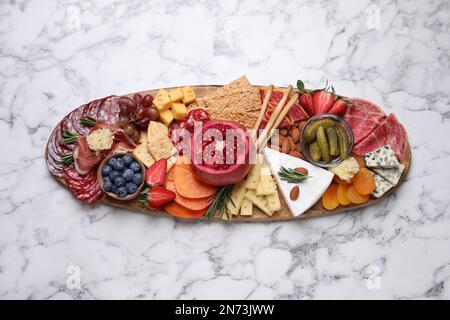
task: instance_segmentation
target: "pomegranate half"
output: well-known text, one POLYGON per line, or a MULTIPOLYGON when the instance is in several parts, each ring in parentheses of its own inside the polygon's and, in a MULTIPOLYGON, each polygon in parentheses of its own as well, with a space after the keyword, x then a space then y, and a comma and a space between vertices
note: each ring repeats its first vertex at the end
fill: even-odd
POLYGON ((236 122, 232 121, 218 120, 211 120, 203 124, 202 129, 194 133, 191 140, 191 160, 196 174, 199 180, 209 185, 220 186, 234 184, 240 181, 246 176, 250 169, 254 159, 254 147, 249 137, 246 133, 246 129, 236 122))

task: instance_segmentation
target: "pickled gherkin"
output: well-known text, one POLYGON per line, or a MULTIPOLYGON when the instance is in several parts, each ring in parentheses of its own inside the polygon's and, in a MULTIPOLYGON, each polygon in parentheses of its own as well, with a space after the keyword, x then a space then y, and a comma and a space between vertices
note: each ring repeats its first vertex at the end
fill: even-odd
POLYGON ((321 154, 320 149, 316 140, 315 142, 311 143, 309 147, 310 154, 312 159, 316 161, 320 161, 321 159, 321 154))
POLYGON ((331 156, 335 156, 339 155, 339 147, 338 143, 337 134, 335 127, 325 128, 326 135, 327 137, 331 156))
POLYGON ((317 133, 319 127, 327 128, 335 126, 335 121, 331 119, 322 119, 308 125, 304 130, 304 138, 307 143, 311 143, 312 142, 316 139, 317 133))
POLYGON ((341 126, 337 126, 336 129, 337 136, 339 145, 340 153, 340 157, 344 159, 347 159, 349 155, 348 152, 349 146, 349 142, 348 137, 345 131, 341 126))
POLYGON ((327 140, 327 136, 326 136, 324 127, 320 126, 317 130, 317 142, 320 149, 321 155, 322 160, 326 163, 327 163, 331 162, 331 158, 329 145, 327 140))

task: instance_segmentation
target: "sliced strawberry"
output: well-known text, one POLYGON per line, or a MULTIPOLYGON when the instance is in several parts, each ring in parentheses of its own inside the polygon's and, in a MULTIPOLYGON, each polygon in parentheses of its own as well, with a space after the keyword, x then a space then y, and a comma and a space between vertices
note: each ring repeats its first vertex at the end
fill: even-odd
POLYGON ((148 192, 147 197, 147 207, 151 209, 160 208, 166 205, 175 199, 176 195, 175 193, 163 187, 159 186, 151 188, 148 192))
POLYGON ((315 115, 326 113, 329 111, 332 106, 334 102, 335 98, 334 94, 330 93, 325 90, 319 90, 314 94, 313 99, 314 103, 315 115))
POLYGON ((315 114, 314 109, 314 107, 313 98, 310 92, 304 92, 299 98, 299 103, 310 117, 314 115, 315 114))
POLYGON ((146 170, 145 179, 147 184, 152 187, 165 185, 167 166, 167 159, 163 158, 157 161, 146 170))
POLYGON ((347 101, 343 99, 338 99, 333 105, 329 111, 327 112, 329 113, 337 115, 342 117, 346 112, 347 108, 347 101))

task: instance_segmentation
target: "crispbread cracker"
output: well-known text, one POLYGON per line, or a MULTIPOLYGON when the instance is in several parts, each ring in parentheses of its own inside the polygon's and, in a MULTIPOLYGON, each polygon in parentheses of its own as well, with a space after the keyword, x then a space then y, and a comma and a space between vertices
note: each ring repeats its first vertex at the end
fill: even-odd
POLYGON ((238 122, 247 128, 253 128, 256 123, 261 107, 261 100, 259 92, 257 88, 251 86, 246 76, 243 76, 216 90, 212 93, 201 98, 197 98, 197 102, 191 105, 194 108, 204 108, 210 115, 212 119, 234 120, 238 122))
POLYGON ((147 138, 147 147, 150 153, 156 161, 162 158, 169 159, 174 151, 174 146, 168 136, 168 128, 163 124, 152 120, 149 124, 147 138))

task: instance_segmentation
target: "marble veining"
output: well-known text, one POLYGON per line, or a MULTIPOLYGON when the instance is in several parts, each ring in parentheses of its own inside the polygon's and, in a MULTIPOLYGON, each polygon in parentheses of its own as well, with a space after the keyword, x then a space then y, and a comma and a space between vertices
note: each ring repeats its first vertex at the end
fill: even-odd
POLYGON ((0 4, 0 134, 2 145, 0 163, 0 299, 164 299, 168 298, 185 299, 305 299, 450 298, 450 138, 450 10, 448 1, 275 1, 230 0, 178 1, 58 1, 2 0, 0 4), (90 207, 77 201, 50 176, 43 159, 44 147, 51 130, 63 116, 78 105, 99 97, 175 85, 225 83, 245 73, 254 84, 293 85, 299 77, 310 87, 319 87, 329 80, 340 94, 369 98, 389 112, 394 112, 407 129, 413 153, 412 167, 406 182, 397 192, 377 205, 351 213, 304 221, 235 224, 177 221, 168 217, 143 215, 103 206, 90 207))

